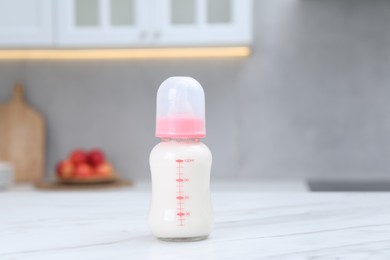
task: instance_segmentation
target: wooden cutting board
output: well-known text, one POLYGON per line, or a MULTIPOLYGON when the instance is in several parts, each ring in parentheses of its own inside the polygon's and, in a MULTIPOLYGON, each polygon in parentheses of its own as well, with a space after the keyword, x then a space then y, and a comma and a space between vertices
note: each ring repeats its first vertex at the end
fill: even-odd
POLYGON ((16 84, 14 88, 13 98, 8 103, 0 105, 0 160, 8 161, 12 163, 15 175, 14 178, 17 182, 24 181, 36 181, 42 179, 44 171, 44 142, 45 137, 44 120, 42 116, 34 109, 25 102, 24 97, 24 87, 20 84, 16 84))

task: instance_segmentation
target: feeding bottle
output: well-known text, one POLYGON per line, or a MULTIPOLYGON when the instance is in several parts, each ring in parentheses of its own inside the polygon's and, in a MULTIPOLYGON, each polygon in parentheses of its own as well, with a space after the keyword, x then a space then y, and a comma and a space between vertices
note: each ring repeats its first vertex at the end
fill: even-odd
POLYGON ((206 239, 211 231, 214 222, 210 196, 210 173, 212 161, 212 155, 207 146, 199 140, 205 136, 205 102, 203 88, 196 80, 190 77, 170 77, 161 84, 158 90, 157 97, 156 136, 162 141, 154 147, 150 155, 150 163, 152 182, 152 199, 149 220, 149 224, 153 234, 160 239, 170 241, 192 241, 206 239))

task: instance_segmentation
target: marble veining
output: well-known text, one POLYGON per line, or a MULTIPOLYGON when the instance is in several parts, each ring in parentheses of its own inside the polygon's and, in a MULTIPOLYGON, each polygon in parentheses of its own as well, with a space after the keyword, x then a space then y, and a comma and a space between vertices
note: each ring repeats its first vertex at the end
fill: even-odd
POLYGON ((216 218, 215 229, 208 240, 197 242, 176 243, 159 241, 152 236, 147 225, 147 216, 149 208, 150 194, 148 189, 119 189, 121 190, 77 192, 52 192, 15 190, 0 193, 0 259, 177 259, 348 259, 390 259, 390 193, 330 193, 284 192, 235 191, 231 188, 224 190, 220 188, 212 194, 216 218))

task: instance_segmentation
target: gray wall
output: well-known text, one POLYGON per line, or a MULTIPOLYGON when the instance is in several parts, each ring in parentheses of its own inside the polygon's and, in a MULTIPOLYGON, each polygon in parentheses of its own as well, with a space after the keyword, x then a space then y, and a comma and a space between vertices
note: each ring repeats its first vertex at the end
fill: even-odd
POLYGON ((300 0, 255 0, 253 56, 243 59, 87 61, 0 61, 0 102, 6 101, 10 96, 10 87, 14 81, 21 80, 26 83, 28 100, 42 112, 47 120, 47 173, 51 172, 57 160, 65 156, 74 147, 102 147, 121 173, 128 178, 149 178, 148 157, 150 150, 158 141, 154 136, 155 95, 160 82, 172 75, 184 75, 193 76, 201 82, 206 92, 208 137, 204 141, 212 149, 214 157, 213 177, 217 178, 232 177, 278 177, 293 178, 298 177, 347 178, 371 177, 376 178, 390 176, 390 21, 390 1, 368 0, 300 0))

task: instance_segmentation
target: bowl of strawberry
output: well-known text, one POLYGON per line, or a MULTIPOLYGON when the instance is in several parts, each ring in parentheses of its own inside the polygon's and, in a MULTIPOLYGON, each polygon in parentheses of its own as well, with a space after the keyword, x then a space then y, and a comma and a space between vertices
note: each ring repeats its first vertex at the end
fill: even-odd
POLYGON ((111 163, 106 160, 106 157, 103 151, 99 149, 93 149, 89 151, 81 149, 75 149, 69 154, 68 158, 59 162, 56 167, 56 175, 59 181, 63 183, 77 184, 78 183, 96 183, 111 182, 117 180, 117 178, 113 167, 111 163))

